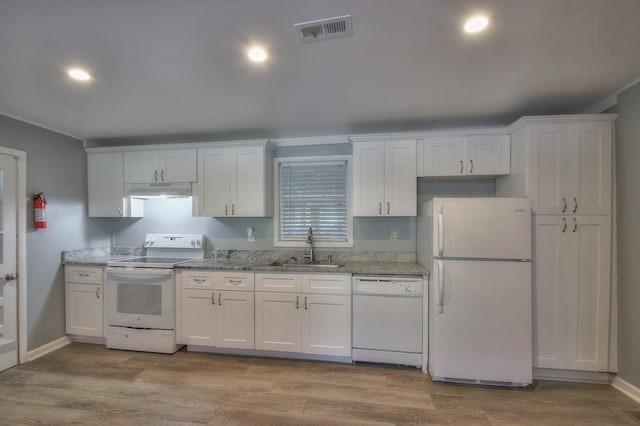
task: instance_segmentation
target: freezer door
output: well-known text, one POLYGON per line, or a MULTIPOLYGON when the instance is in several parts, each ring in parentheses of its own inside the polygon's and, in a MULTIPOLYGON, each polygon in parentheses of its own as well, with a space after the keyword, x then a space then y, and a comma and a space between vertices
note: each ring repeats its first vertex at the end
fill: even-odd
POLYGON ((433 198, 433 212, 433 253, 434 257, 497 259, 531 259, 531 231, 532 227, 530 203, 527 198, 433 198))
POLYGON ((428 371, 434 380, 467 381, 481 381, 493 384, 530 384, 532 379, 532 343, 531 264, 526 262, 444 261, 435 260, 433 265, 429 315, 429 362, 428 371))

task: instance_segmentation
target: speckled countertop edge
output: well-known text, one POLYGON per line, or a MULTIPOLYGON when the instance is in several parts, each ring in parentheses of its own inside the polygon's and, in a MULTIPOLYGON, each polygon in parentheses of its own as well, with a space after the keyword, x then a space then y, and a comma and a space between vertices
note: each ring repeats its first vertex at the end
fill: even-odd
MULTIPOLYGON (((259 263, 243 261, 236 261, 205 258, 189 261, 176 265, 176 269, 185 270, 240 271, 263 272, 317 273, 333 273, 379 275, 402 275, 421 276, 429 274, 429 270, 416 262, 400 262, 364 261, 342 262, 340 267, 334 268, 326 268, 310 267, 302 265, 293 267, 287 266, 272 266, 267 263, 259 263)), ((64 265, 83 266, 106 266, 108 261, 125 259, 131 257, 126 255, 107 255, 83 259, 65 260, 64 265)))

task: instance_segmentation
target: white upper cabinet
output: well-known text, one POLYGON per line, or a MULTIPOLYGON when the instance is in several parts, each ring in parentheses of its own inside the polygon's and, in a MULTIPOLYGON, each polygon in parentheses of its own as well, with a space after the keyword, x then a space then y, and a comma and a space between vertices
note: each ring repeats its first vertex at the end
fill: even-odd
POLYGON ((198 149, 198 176, 197 183, 194 188, 194 215, 198 216, 221 217, 268 217, 273 215, 273 154, 268 144, 264 142, 247 146, 198 149))
POLYGON ((416 144, 415 139, 403 140, 368 142, 353 142, 353 189, 354 199, 353 206, 354 216, 415 216, 417 205, 416 144))
POLYGON ((614 114, 603 114, 592 116, 526 117, 511 125, 514 154, 512 177, 497 181, 497 195, 510 196, 528 196, 531 200, 534 213, 544 214, 607 215, 611 213, 613 128, 614 114))
POLYGON ((88 211, 90 217, 143 217, 143 200, 124 198, 123 165, 123 152, 102 152, 100 153, 87 153, 88 188, 88 211))
POLYGON ((128 151, 124 153, 124 183, 148 183, 165 182, 169 183, 190 182, 195 182, 197 178, 196 159, 196 149, 185 149, 183 150, 168 150, 128 151))
POLYGON ((456 177, 493 176, 510 174, 510 140, 507 134, 468 135, 457 133, 428 136, 418 142, 417 159, 417 173, 419 177, 456 177))

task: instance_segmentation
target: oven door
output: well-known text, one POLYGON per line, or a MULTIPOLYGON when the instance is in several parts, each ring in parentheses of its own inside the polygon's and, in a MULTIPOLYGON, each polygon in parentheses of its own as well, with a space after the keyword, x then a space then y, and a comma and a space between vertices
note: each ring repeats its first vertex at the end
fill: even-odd
POLYGON ((138 328, 174 330, 174 278, 172 269, 132 268, 123 268, 113 267, 107 269, 106 307, 107 313, 107 324, 111 326, 118 326, 138 328))

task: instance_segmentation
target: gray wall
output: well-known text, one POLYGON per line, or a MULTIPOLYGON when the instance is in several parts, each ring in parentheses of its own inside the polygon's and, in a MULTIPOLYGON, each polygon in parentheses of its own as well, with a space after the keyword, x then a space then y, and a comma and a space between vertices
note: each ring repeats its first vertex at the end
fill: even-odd
POLYGON ((619 377, 640 388, 640 327, 640 264, 637 257, 640 252, 640 116, 640 83, 619 94, 617 110, 620 114, 616 123, 616 156, 618 240, 619 330, 619 377))
MULTIPOLYGON (((273 218, 212 218, 192 217, 191 201, 187 199, 177 199, 159 200, 145 200, 145 217, 141 219, 113 219, 112 227, 115 246, 141 246, 146 233, 164 232, 185 233, 203 233, 207 236, 208 249, 220 249, 269 250, 273 249, 273 218), (256 242, 247 242, 246 229, 249 225, 255 229, 256 242)), ((368 251, 416 252, 416 218, 357 217, 353 219, 354 235, 354 247, 341 250, 368 251), (390 240, 392 230, 398 230, 398 240, 390 240)), ((421 179, 418 183, 418 202, 423 202, 435 196, 495 196, 495 181, 491 180, 474 181, 468 180, 443 181, 421 179)), ((283 147, 274 152, 276 157, 298 157, 332 155, 352 155, 351 145, 345 144, 338 145, 318 145, 283 147)))
POLYGON ((27 195, 30 199, 36 192, 44 192, 47 200, 47 229, 37 230, 33 229, 32 204, 29 200, 27 240, 27 303, 28 351, 65 335, 63 271, 61 265, 61 251, 108 245, 109 237, 109 222, 102 220, 95 221, 87 219, 86 192, 86 158, 81 141, 0 115, 0 145, 27 152, 27 195))

